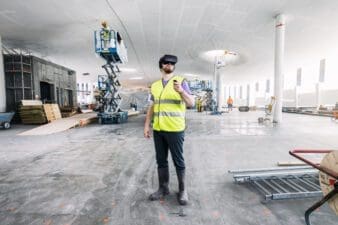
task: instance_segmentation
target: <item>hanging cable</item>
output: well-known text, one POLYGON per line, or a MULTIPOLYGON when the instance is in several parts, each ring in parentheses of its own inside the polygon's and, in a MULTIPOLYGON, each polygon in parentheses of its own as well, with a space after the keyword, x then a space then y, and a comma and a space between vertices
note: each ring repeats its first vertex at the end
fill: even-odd
POLYGON ((109 0, 106 0, 106 2, 108 6, 111 10, 121 25, 125 32, 128 39, 129 39, 130 43, 131 46, 135 54, 137 61, 140 66, 140 67, 142 71, 144 75, 145 73, 143 67, 140 61, 140 59, 137 53, 134 45, 124 24, 121 19, 116 12, 110 3, 109 0))

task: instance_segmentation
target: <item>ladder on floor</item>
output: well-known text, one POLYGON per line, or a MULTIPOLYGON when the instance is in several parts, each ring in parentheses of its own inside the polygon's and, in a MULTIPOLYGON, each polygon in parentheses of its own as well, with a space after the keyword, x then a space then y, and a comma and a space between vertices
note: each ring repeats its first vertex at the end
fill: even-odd
POLYGON ((235 183, 246 183, 251 185, 255 187, 258 191, 264 195, 264 201, 288 199, 297 199, 302 198, 317 197, 322 196, 321 188, 319 182, 318 171, 309 166, 298 166, 296 167, 270 168, 259 169, 245 170, 232 170, 228 172, 234 175, 233 176, 235 183))

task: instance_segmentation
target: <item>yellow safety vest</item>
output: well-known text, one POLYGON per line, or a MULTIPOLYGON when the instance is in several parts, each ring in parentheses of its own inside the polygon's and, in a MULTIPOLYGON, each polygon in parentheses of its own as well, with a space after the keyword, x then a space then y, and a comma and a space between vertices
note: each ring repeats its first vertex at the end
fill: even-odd
POLYGON ((154 104, 153 125, 153 129, 157 131, 179 132, 185 130, 185 115, 186 107, 185 103, 179 93, 174 90, 173 85, 173 80, 176 80, 181 83, 185 78, 178 76, 173 76, 163 88, 162 80, 158 80, 151 85, 151 92, 154 98, 154 104))
POLYGON ((110 36, 110 30, 107 28, 102 28, 101 31, 101 33, 103 40, 109 40, 110 36))

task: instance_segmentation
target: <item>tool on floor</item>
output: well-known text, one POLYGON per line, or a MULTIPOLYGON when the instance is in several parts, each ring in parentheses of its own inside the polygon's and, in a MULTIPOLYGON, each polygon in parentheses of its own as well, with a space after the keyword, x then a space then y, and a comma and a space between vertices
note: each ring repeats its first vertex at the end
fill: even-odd
POLYGON ((121 37, 119 33, 105 26, 105 28, 94 32, 95 46, 95 52, 102 58, 106 60, 106 64, 101 67, 106 71, 106 75, 98 75, 98 93, 96 96, 97 101, 99 102, 97 107, 99 123, 102 124, 116 124, 126 122, 128 118, 128 112, 122 111, 120 108, 120 106, 122 99, 119 93, 121 86, 118 77, 120 70, 117 64, 125 63, 128 61, 127 54, 127 50, 121 37))
POLYGON ((301 160, 311 166, 319 170, 319 176, 320 184, 324 197, 319 201, 309 208, 305 213, 305 221, 307 225, 311 225, 310 219, 310 215, 317 209, 323 205, 324 203, 328 203, 332 210, 338 215, 338 150, 303 150, 297 149, 289 152, 291 155, 301 160), (319 165, 299 154, 326 154, 319 165))
POLYGON ((318 172, 310 166, 293 166, 291 167, 284 167, 255 169, 243 170, 232 170, 228 172, 234 175, 233 176, 235 183, 246 183, 255 187, 258 191, 264 195, 264 202, 272 200, 293 199, 314 197, 321 196, 322 192, 319 185, 318 172))

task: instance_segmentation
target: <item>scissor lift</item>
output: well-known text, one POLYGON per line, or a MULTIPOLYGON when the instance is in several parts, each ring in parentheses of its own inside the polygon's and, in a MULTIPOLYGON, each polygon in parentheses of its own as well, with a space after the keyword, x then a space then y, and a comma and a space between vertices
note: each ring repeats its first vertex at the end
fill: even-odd
POLYGON ((95 52, 101 57, 106 60, 106 64, 101 67, 106 71, 106 75, 98 75, 98 87, 100 92, 99 99, 99 110, 98 116, 100 124, 114 124, 126 122, 128 118, 128 112, 122 111, 120 108, 120 104, 122 100, 118 90, 122 87, 118 79, 118 76, 120 72, 119 68, 117 64, 126 63, 128 60, 127 55, 127 51, 122 39, 119 33, 113 30, 100 30, 94 32, 95 48, 95 52), (108 32, 110 35, 104 35, 104 32, 108 32))

